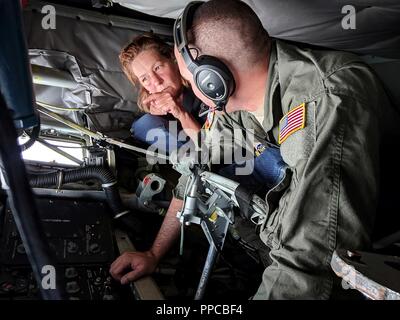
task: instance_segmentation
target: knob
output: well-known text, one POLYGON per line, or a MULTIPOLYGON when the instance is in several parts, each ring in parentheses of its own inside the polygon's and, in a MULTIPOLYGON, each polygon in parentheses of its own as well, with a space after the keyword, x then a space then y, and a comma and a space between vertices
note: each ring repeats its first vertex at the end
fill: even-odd
POLYGON ((67 252, 70 253, 76 253, 78 250, 78 245, 73 241, 69 241, 67 244, 67 252))
POLYGON ((73 281, 69 282, 67 282, 66 285, 66 289, 67 293, 74 294, 72 293, 76 293, 80 291, 80 287, 78 283, 79 282, 73 281))
POLYGON ((29 283, 27 279, 23 278, 18 278, 17 280, 16 278, 15 285, 18 291, 22 291, 28 288, 29 283))
POLYGON ((4 282, 1 286, 1 291, 6 292, 11 292, 15 290, 15 288, 14 284, 13 284, 9 282, 4 282))
POLYGON ((65 273, 65 277, 69 279, 74 278, 78 276, 78 274, 77 270, 73 267, 68 267, 70 268, 66 268, 65 273))
POLYGON ((89 252, 93 254, 100 252, 100 247, 98 243, 92 243, 89 247, 89 252))
POLYGON ((17 248, 17 252, 20 254, 25 254, 26 252, 25 248, 22 243, 18 245, 17 248))
POLYGON ((104 294, 102 298, 104 300, 115 300, 115 298, 112 293, 111 291, 111 287, 107 286, 106 285, 104 292, 104 294))
POLYGON ((105 285, 108 286, 110 286, 112 281, 111 277, 107 277, 105 281, 105 285))
POLYGON ((98 286, 102 284, 102 278, 100 277, 96 277, 95 281, 94 282, 95 285, 98 286))

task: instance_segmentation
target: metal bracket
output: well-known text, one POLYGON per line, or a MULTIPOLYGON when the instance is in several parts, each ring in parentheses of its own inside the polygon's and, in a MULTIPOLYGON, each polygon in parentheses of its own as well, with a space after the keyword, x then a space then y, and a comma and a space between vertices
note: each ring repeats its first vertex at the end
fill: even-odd
POLYGON ((166 182, 167 181, 153 173, 149 173, 151 174, 146 175, 140 183, 136 191, 136 195, 138 196, 139 201, 142 205, 146 207, 150 207, 152 198, 157 194, 159 194, 164 188, 166 182))

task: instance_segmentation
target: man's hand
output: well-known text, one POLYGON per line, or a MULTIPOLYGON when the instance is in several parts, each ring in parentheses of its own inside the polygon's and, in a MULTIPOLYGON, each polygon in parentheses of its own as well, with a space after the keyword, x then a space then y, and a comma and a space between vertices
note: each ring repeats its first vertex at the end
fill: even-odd
POLYGON ((164 220, 151 249, 151 250, 144 252, 126 252, 116 259, 112 264, 110 268, 110 274, 117 280, 124 284, 137 279, 145 275, 153 273, 160 260, 172 246, 175 240, 179 237, 180 231, 180 224, 176 216, 177 212, 183 207, 183 201, 174 197, 171 202, 164 220))
POLYGON ((149 251, 144 252, 125 252, 113 262, 110 268, 110 273, 113 278, 121 282, 121 284, 126 284, 139 278, 145 275, 153 273, 158 263, 158 261, 154 255, 149 251))
POLYGON ((173 116, 179 120, 182 115, 185 111, 176 101, 168 90, 163 91, 158 93, 154 93, 150 95, 150 96, 143 100, 144 105, 148 106, 151 114, 156 115, 165 115, 170 112, 173 116))

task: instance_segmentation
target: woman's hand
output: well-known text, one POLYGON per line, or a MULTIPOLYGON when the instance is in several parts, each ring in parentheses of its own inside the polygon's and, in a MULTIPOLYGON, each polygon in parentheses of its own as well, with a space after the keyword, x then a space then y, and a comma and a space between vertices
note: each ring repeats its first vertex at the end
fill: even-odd
POLYGON ((170 112, 173 116, 179 120, 182 116, 186 112, 181 105, 177 103, 175 99, 172 96, 170 92, 165 90, 158 93, 154 93, 150 95, 150 96, 143 100, 143 104, 148 106, 151 114, 156 115, 165 115, 170 112))
POLYGON ((157 97, 154 95, 158 95, 157 92, 156 94, 152 94, 145 99, 144 99, 142 103, 143 103, 147 110, 149 110, 149 113, 153 115, 165 115, 168 113, 164 111, 163 108, 156 103, 157 97))
POLYGON ((181 124, 183 129, 188 136, 194 141, 197 139, 197 136, 201 128, 200 124, 194 119, 192 115, 185 110, 182 106, 182 103, 173 98, 171 93, 167 88, 161 92, 152 94, 150 96, 143 100, 143 104, 147 105, 149 109, 151 114, 156 115, 165 115, 168 113, 172 114, 181 124))

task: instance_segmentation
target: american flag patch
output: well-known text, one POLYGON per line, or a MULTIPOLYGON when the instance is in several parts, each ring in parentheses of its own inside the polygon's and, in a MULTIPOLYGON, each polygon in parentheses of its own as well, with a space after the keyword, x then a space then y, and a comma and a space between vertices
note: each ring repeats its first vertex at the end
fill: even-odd
POLYGON ((280 121, 279 126, 279 137, 278 141, 280 145, 293 133, 305 127, 305 103, 302 104, 289 111, 280 121))
POLYGON ((213 122, 215 112, 214 110, 210 110, 207 115, 206 121, 205 122, 203 126, 203 128, 207 130, 210 129, 211 126, 213 122))

